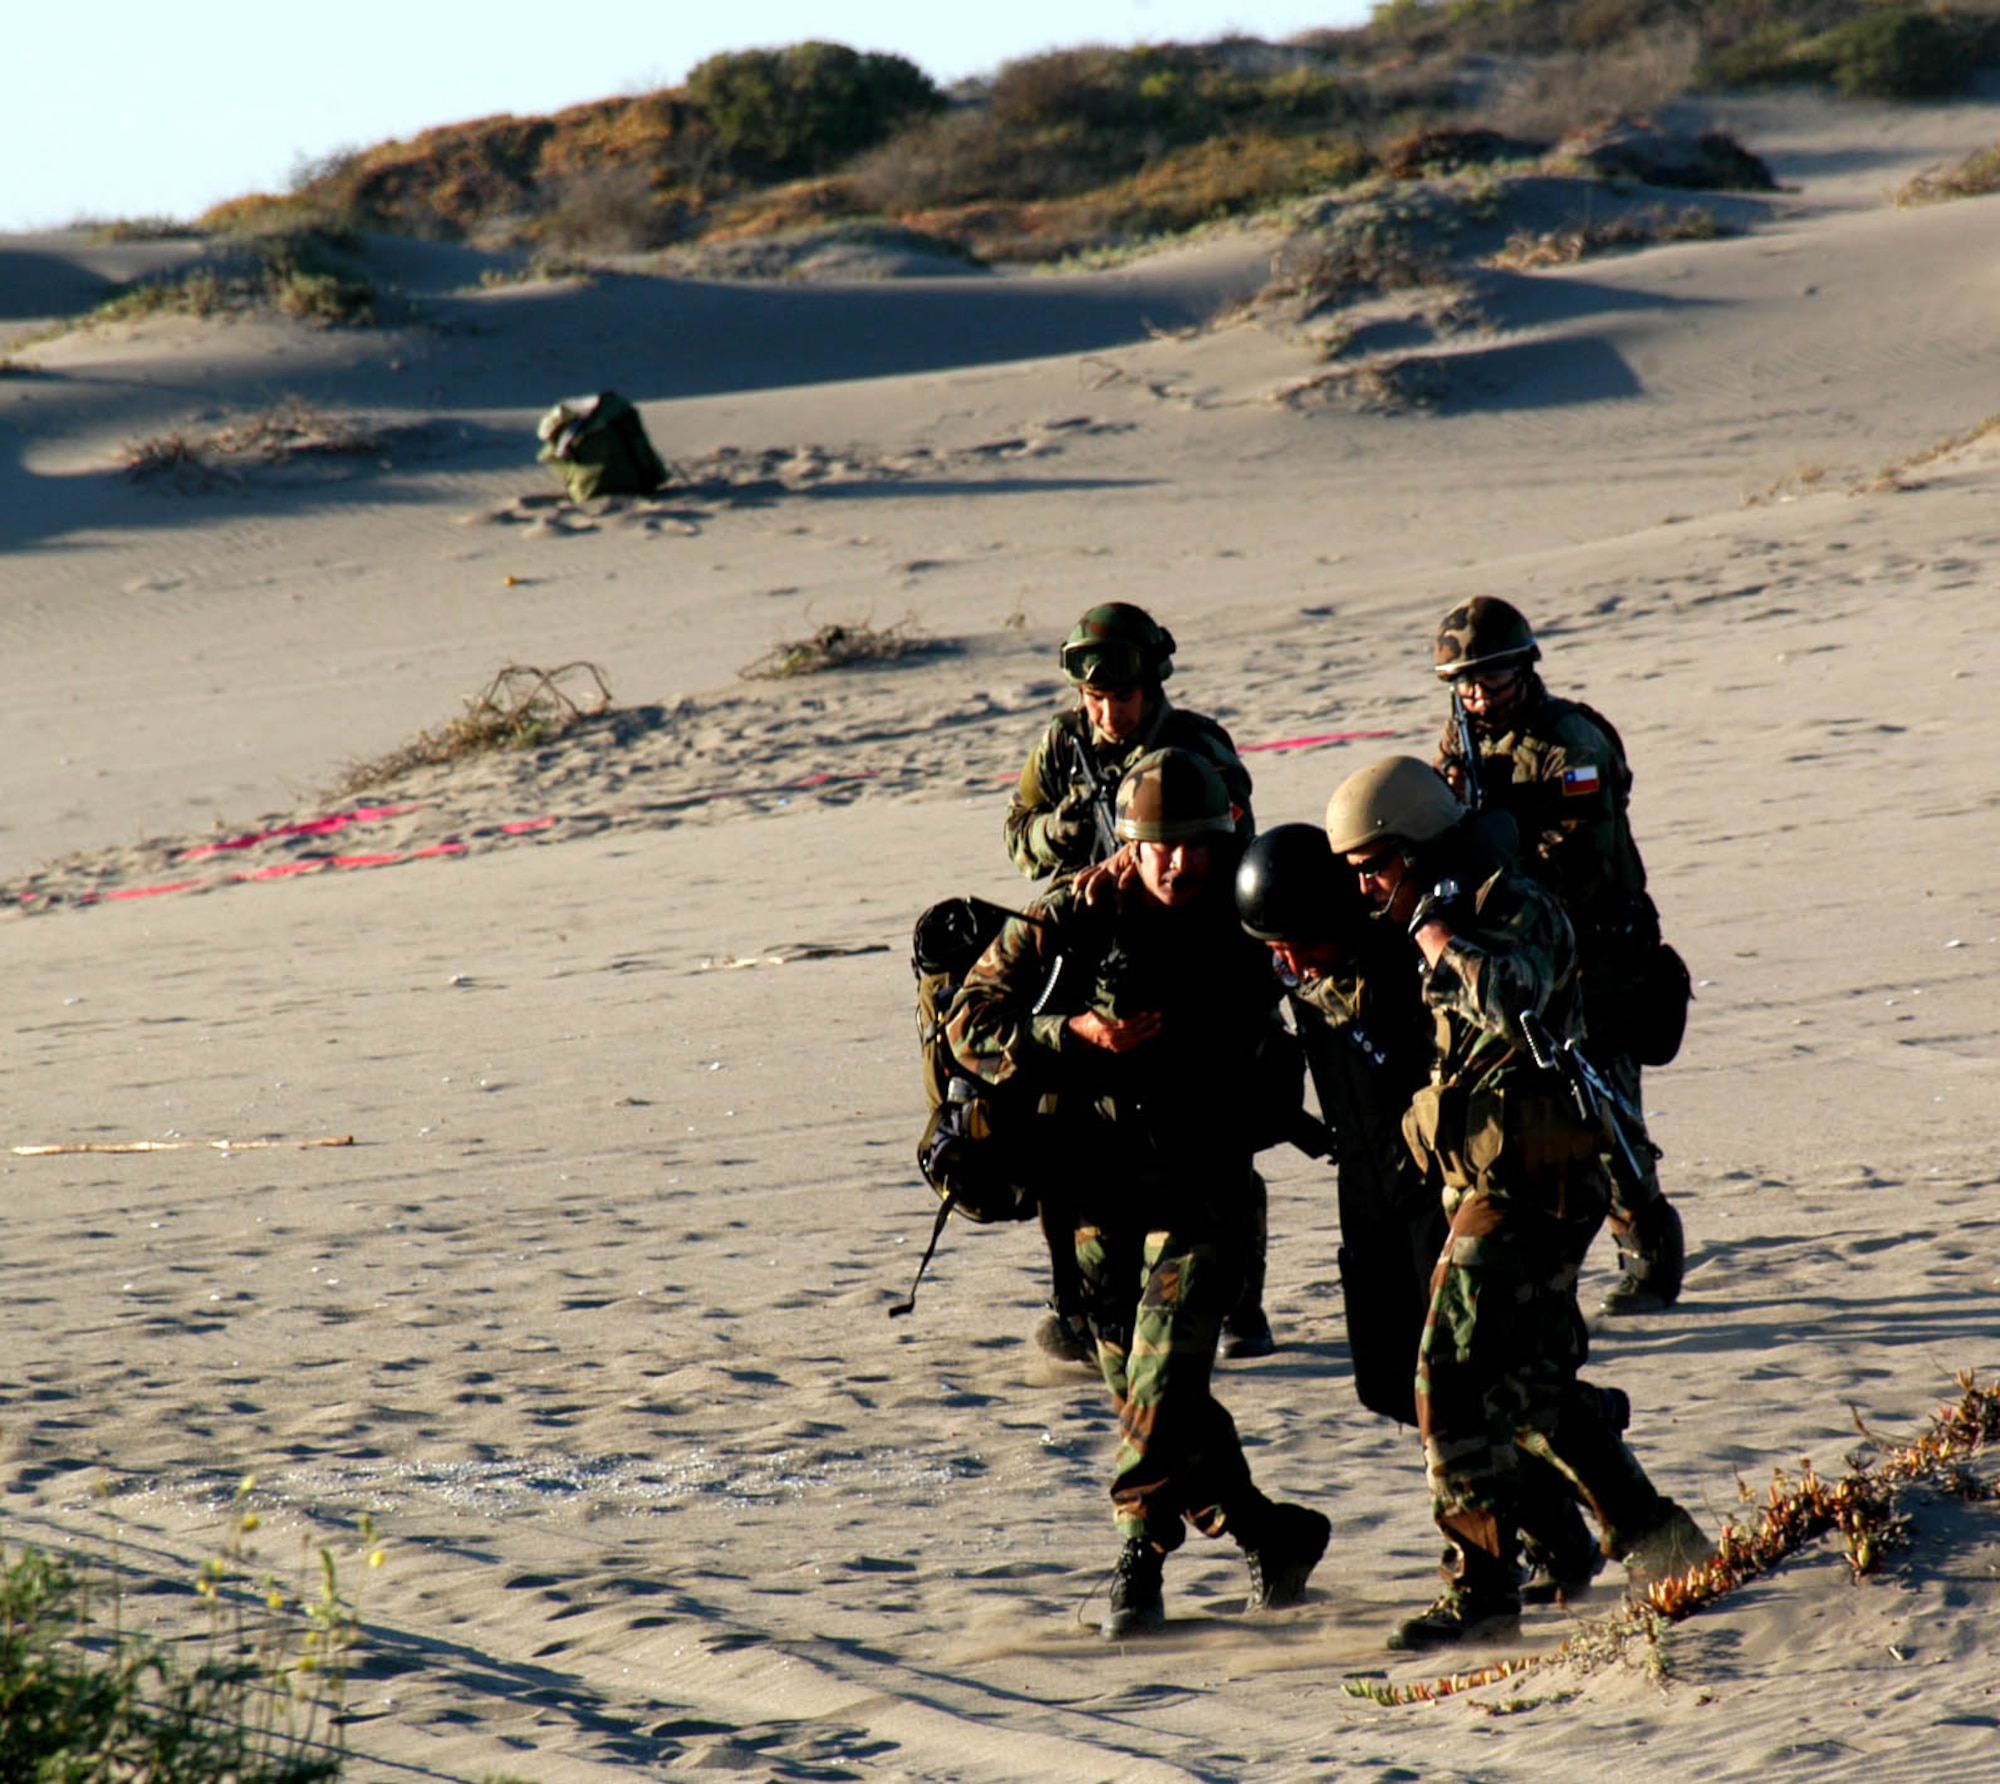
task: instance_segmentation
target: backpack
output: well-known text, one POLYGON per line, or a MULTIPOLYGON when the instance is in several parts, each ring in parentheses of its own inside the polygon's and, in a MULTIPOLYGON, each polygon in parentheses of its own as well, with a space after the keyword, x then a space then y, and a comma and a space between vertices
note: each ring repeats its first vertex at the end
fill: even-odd
POLYGON ((888 1309, 891 1318, 907 1315, 951 1213, 981 1223, 1028 1220, 1039 1214, 1038 1195, 1025 1183, 1028 1150, 1022 1142, 1035 1105, 1024 1093, 1011 1094, 972 1077, 959 1066, 945 1035, 951 1012, 964 979, 1009 918, 1019 914, 976 897, 956 897, 933 904, 918 917, 911 941, 920 1065, 929 1113, 915 1153, 918 1169, 941 1200, 931 1234, 907 1298, 888 1309))
POLYGON ((607 390, 593 397, 565 398, 544 415, 536 430, 543 443, 537 461, 549 465, 574 501, 581 503, 600 495, 651 493, 668 480, 668 469, 652 446, 637 410, 617 392, 607 390))
POLYGON ((1013 912, 981 899, 960 896, 935 903, 919 915, 913 935, 912 955, 921 1074, 929 1113, 917 1150, 918 1169, 950 1210, 978 1223, 1026 1220, 1038 1213, 1036 1193, 1022 1184, 1017 1133, 1023 1114, 1021 1100, 970 1075, 960 1067, 945 1036, 952 1008, 965 977, 1013 912))

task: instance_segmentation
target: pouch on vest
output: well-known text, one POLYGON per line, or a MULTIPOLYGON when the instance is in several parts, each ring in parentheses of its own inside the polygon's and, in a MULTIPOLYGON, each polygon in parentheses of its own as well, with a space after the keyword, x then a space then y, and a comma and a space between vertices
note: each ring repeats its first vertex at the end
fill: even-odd
POLYGON ((668 470, 650 442, 637 410, 617 392, 607 390, 593 397, 565 398, 544 415, 536 430, 543 443, 537 461, 549 465, 574 501, 583 502, 600 495, 651 493, 667 480, 668 470))

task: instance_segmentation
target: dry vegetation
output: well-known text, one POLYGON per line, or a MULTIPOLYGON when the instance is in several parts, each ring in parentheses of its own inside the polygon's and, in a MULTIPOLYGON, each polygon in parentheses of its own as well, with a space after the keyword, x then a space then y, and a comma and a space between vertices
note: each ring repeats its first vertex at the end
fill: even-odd
POLYGON ((2000 143, 1969 155, 1954 166, 1941 165, 1927 169, 1900 188, 1894 196, 1898 206, 1914 206, 1987 195, 2000 191, 2000 143))
POLYGON ((421 731, 406 744, 377 759, 354 763, 329 794, 342 798, 390 784, 422 768, 454 764, 494 752, 537 749, 612 709, 612 698, 603 670, 593 663, 578 660, 549 670, 523 665, 507 665, 476 695, 466 698, 464 712, 441 725, 421 731))
MULTIPOLYGON (((898 227, 984 260, 1047 261, 1138 242, 1381 176, 1408 180, 1441 171, 1397 146, 1446 147, 1445 172, 1482 138, 1500 159, 1536 153, 1582 125, 1651 114, 1692 89, 1807 81, 1858 94, 1918 95, 1957 89, 1977 67, 2000 64, 2000 8, 1985 0, 1917 7, 1848 0, 1389 0, 1359 29, 1308 33, 1283 45, 1245 39, 1067 50, 1021 59, 946 96, 910 63, 817 43, 714 57, 679 88, 594 102, 539 119, 497 115, 301 165, 290 194, 236 199, 202 219, 208 229, 370 228, 598 256, 770 236, 861 220, 898 227)), ((1688 183, 1732 183, 1725 170, 1688 183)))
POLYGON ((297 399, 288 399, 262 414, 203 435, 177 431, 131 444, 124 451, 121 469, 134 482, 166 481, 185 494, 240 481, 244 466, 279 466, 300 460, 374 457, 388 449, 392 436, 343 419, 324 415, 297 399))
POLYGON ((1676 240, 1710 240, 1728 232, 1710 209, 1698 206, 1674 208, 1656 206, 1601 222, 1581 221, 1546 232, 1517 231, 1486 263, 1498 270, 1523 272, 1573 263, 1597 254, 1676 240))
POLYGON ((915 636, 907 620, 881 629, 867 622, 852 625, 830 624, 822 627, 807 640, 780 643, 738 672, 744 679, 787 679, 856 664, 890 661, 939 653, 949 647, 941 641, 915 636))

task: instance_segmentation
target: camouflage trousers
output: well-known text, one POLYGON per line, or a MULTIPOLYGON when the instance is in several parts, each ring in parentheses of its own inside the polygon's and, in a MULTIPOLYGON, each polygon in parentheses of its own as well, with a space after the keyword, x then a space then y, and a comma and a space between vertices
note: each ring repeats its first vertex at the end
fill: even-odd
POLYGON ((1657 1492, 1607 1416, 1602 1394, 1577 1379, 1588 1355, 1588 1335, 1575 1294, 1582 1258, 1598 1220, 1560 1220, 1478 1191, 1460 1200, 1432 1278, 1431 1297, 1418 1355, 1416 1401, 1434 1517, 1448 1541, 1447 1571, 1463 1564, 1465 1548, 1511 1562, 1521 1519, 1525 1454, 1564 1477, 1601 1526, 1607 1551, 1618 1553, 1660 1514, 1657 1492))
POLYGON ((1076 1231, 1076 1256, 1089 1299, 1101 1373, 1113 1397, 1120 1433, 1110 1493, 1121 1538, 1145 1537, 1164 1552, 1183 1542, 1183 1520, 1208 1537, 1218 1536, 1262 1507, 1231 1416, 1212 1393, 1212 1375, 1222 1321, 1242 1296, 1247 1265, 1245 1246, 1158 1229, 1146 1232, 1083 1224, 1076 1231))

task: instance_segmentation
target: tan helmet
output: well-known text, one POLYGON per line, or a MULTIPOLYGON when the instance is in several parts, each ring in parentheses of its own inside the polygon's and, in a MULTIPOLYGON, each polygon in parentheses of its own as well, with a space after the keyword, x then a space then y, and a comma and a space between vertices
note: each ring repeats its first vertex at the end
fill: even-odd
POLYGON ((1339 855, 1359 854, 1387 841, 1421 845, 1435 840, 1466 817, 1467 809, 1436 769, 1416 757, 1388 756, 1348 777, 1332 795, 1325 814, 1329 846, 1339 855))
POLYGON ((1172 656, 1176 646, 1172 634, 1141 608, 1130 603, 1116 602, 1095 606, 1079 619, 1061 648, 1058 662, 1071 685, 1110 689, 1157 685, 1173 674, 1172 656))
POLYGON ((1498 597, 1477 596, 1450 611, 1441 622, 1435 642, 1435 671, 1440 678, 1449 681, 1479 668, 1525 667, 1542 655, 1526 617, 1515 607, 1498 597))
POLYGON ((1168 747, 1141 757, 1121 779, 1116 794, 1115 834, 1123 841, 1170 843, 1235 833, 1235 818, 1228 790, 1215 768, 1199 755, 1168 747))

